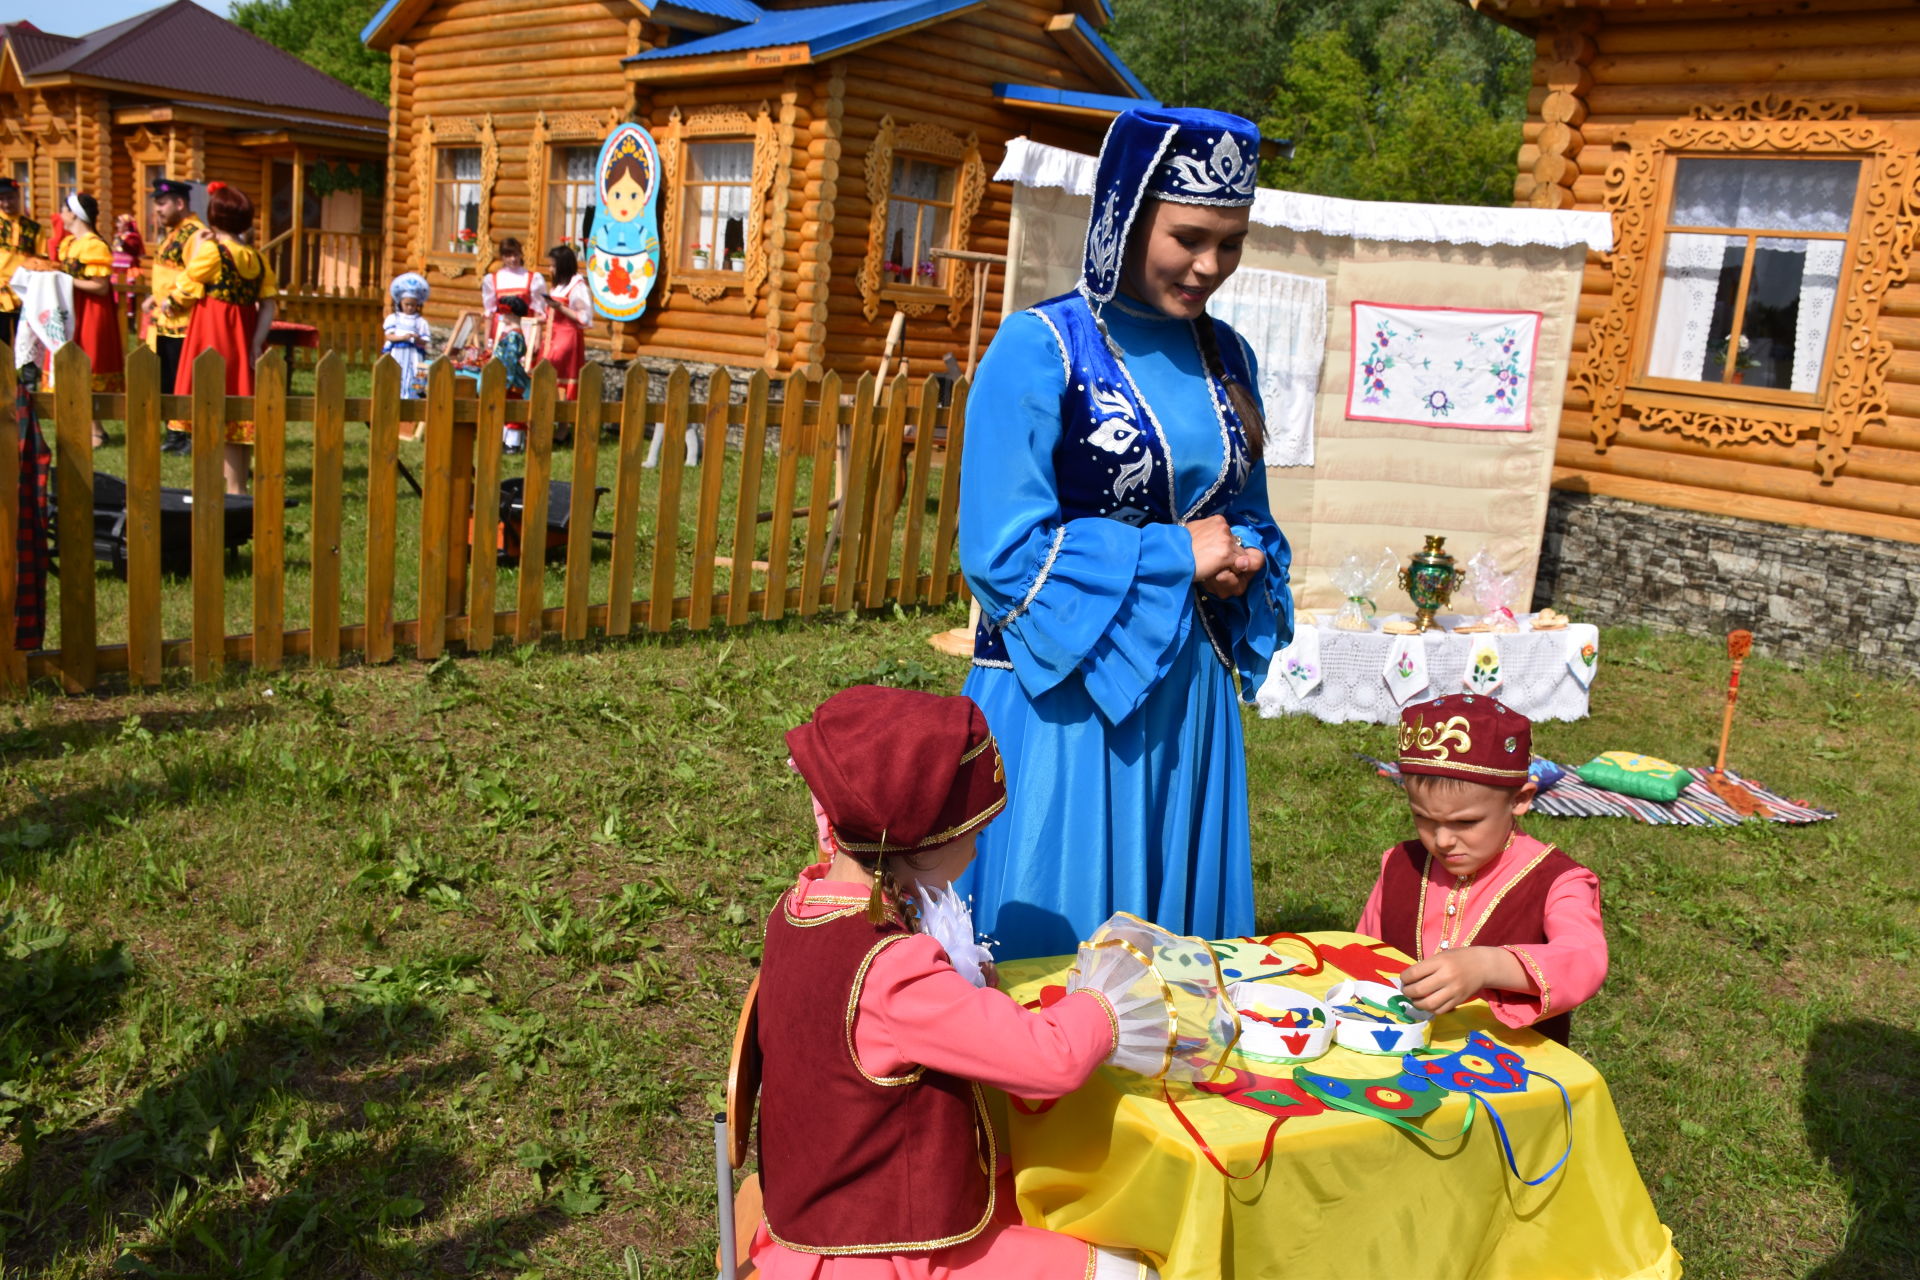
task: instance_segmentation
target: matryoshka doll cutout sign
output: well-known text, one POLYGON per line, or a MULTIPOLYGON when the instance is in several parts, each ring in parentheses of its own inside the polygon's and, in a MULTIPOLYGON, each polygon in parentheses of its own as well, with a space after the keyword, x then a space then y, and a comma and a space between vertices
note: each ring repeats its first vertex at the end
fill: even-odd
POLYGON ((596 167, 599 201, 589 241, 586 268, 587 282, 598 314, 616 321, 633 320, 642 314, 658 274, 660 253, 656 208, 661 169, 659 152, 647 129, 628 122, 615 128, 602 146, 596 167))

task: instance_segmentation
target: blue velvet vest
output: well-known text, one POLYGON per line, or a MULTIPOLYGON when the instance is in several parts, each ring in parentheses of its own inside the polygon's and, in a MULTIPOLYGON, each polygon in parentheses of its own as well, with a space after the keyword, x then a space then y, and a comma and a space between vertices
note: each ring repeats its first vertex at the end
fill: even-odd
MULTIPOLYGON (((1180 507, 1175 468, 1166 437, 1145 398, 1100 329, 1085 298, 1075 291, 1038 304, 1030 310, 1052 329, 1060 346, 1066 379, 1060 407, 1062 432, 1052 456, 1062 525, 1054 531, 1056 549, 1067 521, 1105 517, 1140 527, 1152 523, 1185 523, 1222 513, 1251 473, 1244 428, 1220 380, 1209 378, 1210 392, 1221 426, 1225 462, 1214 484, 1192 506, 1180 507)), ((1007 668, 1013 666, 1000 627, 1019 614, 1044 585, 1051 565, 1051 555, 1038 571, 1026 599, 996 625, 983 614, 975 634, 974 665, 1007 668)), ((1214 325, 1217 349, 1227 377, 1251 389, 1255 384, 1237 336, 1207 316, 1196 322, 1214 325)), ((1200 618, 1217 656, 1231 670, 1231 641, 1210 597, 1196 589, 1200 618)))

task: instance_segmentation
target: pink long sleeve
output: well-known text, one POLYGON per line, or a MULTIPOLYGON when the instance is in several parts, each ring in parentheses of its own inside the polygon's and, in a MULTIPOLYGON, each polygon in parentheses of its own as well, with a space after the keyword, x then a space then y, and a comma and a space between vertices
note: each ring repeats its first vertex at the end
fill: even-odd
POLYGON ((1483 993, 1496 1017, 1507 1026, 1523 1027, 1549 1016, 1567 1012, 1595 995, 1607 976, 1609 964, 1607 945, 1602 925, 1598 880, 1590 870, 1580 867, 1563 873, 1550 888, 1544 907, 1545 944, 1507 944, 1504 949, 1519 959, 1535 988, 1533 993, 1488 990, 1483 993))
POLYGON ((925 1066, 1028 1098, 1058 1097, 1080 1086, 1113 1049, 1114 1028, 1105 1001, 1093 996, 1067 997, 1045 1010, 1027 1010, 996 989, 975 987, 953 969, 943 949, 931 937, 916 935, 884 949, 870 967, 859 1003, 853 1038, 862 1067, 873 1075, 902 1075, 914 1066, 925 1066))
POLYGON ((1381 868, 1353 932, 1376 939, 1381 937, 1382 896, 1387 860, 1394 852, 1395 846, 1385 851, 1381 856, 1381 868))

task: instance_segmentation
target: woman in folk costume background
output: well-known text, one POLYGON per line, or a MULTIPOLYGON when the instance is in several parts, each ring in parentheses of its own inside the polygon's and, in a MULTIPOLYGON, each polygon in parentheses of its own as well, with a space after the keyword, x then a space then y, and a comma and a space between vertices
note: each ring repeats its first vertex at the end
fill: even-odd
POLYGON ((499 260, 494 270, 483 276, 481 282, 481 299, 488 347, 496 342, 503 328, 518 327, 518 318, 507 312, 509 299, 518 298, 526 305, 526 315, 540 316, 546 309, 547 286, 543 276, 527 269, 521 244, 516 238, 508 237, 499 242, 499 260))
POLYGON ((587 281, 579 270, 577 256, 571 247, 563 244, 553 247, 547 255, 551 275, 545 317, 545 336, 540 357, 555 368, 558 394, 565 400, 575 400, 586 353, 584 330, 593 318, 593 306, 587 281))
POLYGON ((1205 313, 1206 300, 1237 268, 1255 191, 1259 137, 1250 121, 1218 112, 1172 109, 1132 111, 1117 117, 1102 147, 1081 281, 1076 290, 1007 319, 986 354, 972 395, 961 481, 961 563, 982 610, 966 692, 981 705, 1006 754, 1012 786, 1007 815, 982 837, 977 865, 963 886, 1002 958, 1065 953, 1118 909, 1182 934, 1212 938, 1250 933, 1254 924, 1244 747, 1235 690, 1248 701, 1292 628, 1288 546, 1268 509, 1256 367, 1242 339, 1205 313))
MULTIPOLYGON (((174 394, 191 395, 193 388, 193 361, 206 350, 217 350, 225 360, 225 395, 252 397, 255 387, 255 368, 277 312, 277 279, 262 255, 239 239, 252 229, 254 212, 250 199, 238 189, 218 182, 208 184, 207 227, 188 248, 186 266, 156 307, 164 318, 191 306, 191 321, 182 344, 174 394)), ((247 494, 254 423, 242 421, 225 423, 223 464, 227 494, 247 494)))
MULTIPOLYGON (((57 261, 73 280, 76 332, 74 337, 91 362, 93 387, 95 392, 110 392, 122 389, 124 364, 121 320, 116 306, 112 284, 112 250, 94 228, 99 212, 97 200, 88 193, 69 193, 65 203, 67 234, 61 238, 57 261)), ((105 431, 97 420, 93 426, 93 442, 96 448, 108 442, 105 431)))

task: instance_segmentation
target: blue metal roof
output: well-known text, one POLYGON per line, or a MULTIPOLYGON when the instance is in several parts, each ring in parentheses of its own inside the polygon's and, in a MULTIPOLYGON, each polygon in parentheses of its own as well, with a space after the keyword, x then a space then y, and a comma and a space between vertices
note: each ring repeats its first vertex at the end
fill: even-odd
MULTIPOLYGON (((805 43, 815 59, 909 26, 919 24, 974 7, 980 0, 857 0, 853 2, 791 10, 762 10, 760 18, 748 25, 669 47, 644 51, 626 58, 625 62, 652 61, 805 43)), ((729 0, 710 0, 722 4, 729 0)))
POLYGON ((1084 37, 1115 73, 1132 91, 1136 97, 1145 99, 1153 97, 1150 91, 1138 78, 1118 55, 1099 35, 1096 29, 1082 17, 1075 16, 1075 25, 1077 32, 1084 37))
POLYGON ((996 83, 992 89, 997 97, 1009 102, 1026 102, 1107 112, 1117 114, 1131 109, 1160 107, 1163 103, 1150 97, 1142 98, 1100 94, 1024 84, 996 83))
POLYGON ((368 42, 383 23, 398 6, 402 0, 387 0, 368 22, 363 29, 359 37, 362 43, 368 42))
POLYGON ((760 20, 766 12, 750 0, 661 0, 653 6, 657 9, 667 7, 689 11, 728 21, 740 23, 752 23, 760 20))

